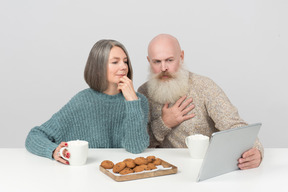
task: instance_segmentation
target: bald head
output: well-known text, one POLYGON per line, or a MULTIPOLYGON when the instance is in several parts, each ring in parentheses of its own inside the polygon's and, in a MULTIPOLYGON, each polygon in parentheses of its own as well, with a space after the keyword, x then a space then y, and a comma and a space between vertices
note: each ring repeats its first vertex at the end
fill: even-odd
POLYGON ((162 48, 166 47, 168 49, 172 49, 176 52, 180 53, 181 52, 181 48, 179 43, 177 39, 173 36, 168 34, 159 34, 150 41, 148 48, 148 57, 151 53, 151 51, 154 51, 155 47, 158 48, 162 48))
POLYGON ((179 43, 177 39, 171 35, 167 34, 160 34, 153 38, 150 42, 148 46, 148 56, 147 58, 151 66, 153 72, 156 73, 167 71, 168 72, 176 72, 178 69, 182 60, 184 59, 184 51, 182 51, 179 43))

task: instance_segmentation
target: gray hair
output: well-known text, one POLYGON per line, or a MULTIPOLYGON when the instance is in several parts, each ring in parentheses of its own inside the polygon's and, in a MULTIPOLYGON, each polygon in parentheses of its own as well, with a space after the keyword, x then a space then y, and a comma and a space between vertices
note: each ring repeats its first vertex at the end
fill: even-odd
POLYGON ((90 87, 91 88, 97 91, 101 92, 105 91, 108 87, 107 74, 107 68, 109 57, 110 52, 113 47, 116 46, 121 48, 125 53, 127 57, 128 71, 127 77, 132 80, 133 74, 130 58, 126 49, 121 43, 115 40, 109 40, 104 39, 99 41, 95 43, 90 52, 87 61, 84 72, 84 78, 86 82, 90 87))

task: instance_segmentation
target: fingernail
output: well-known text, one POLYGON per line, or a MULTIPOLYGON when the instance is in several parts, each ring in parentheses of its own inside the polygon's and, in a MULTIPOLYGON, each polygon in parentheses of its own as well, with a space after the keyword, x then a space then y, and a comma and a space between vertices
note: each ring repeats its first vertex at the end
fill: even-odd
POLYGON ((66 158, 70 158, 70 153, 67 153, 66 156, 66 158))
POLYGON ((69 163, 70 162, 66 161, 66 164, 69 165, 69 163))
POLYGON ((66 148, 68 145, 66 142, 65 144, 66 148))

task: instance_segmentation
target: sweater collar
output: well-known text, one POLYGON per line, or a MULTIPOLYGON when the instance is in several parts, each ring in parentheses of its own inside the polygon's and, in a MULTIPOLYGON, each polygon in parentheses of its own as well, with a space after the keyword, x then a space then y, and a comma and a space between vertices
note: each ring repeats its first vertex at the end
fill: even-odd
POLYGON ((109 95, 95 90, 91 89, 92 92, 96 94, 98 94, 96 95, 104 99, 113 100, 115 99, 116 100, 120 98, 123 98, 123 96, 122 92, 119 93, 115 95, 109 95))

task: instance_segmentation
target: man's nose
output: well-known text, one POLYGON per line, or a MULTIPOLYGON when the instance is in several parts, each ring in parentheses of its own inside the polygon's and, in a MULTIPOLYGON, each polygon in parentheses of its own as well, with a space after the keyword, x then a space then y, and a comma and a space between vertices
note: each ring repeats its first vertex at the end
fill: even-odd
POLYGON ((161 65, 161 71, 163 71, 163 72, 168 70, 168 66, 167 66, 166 62, 162 62, 161 65))

